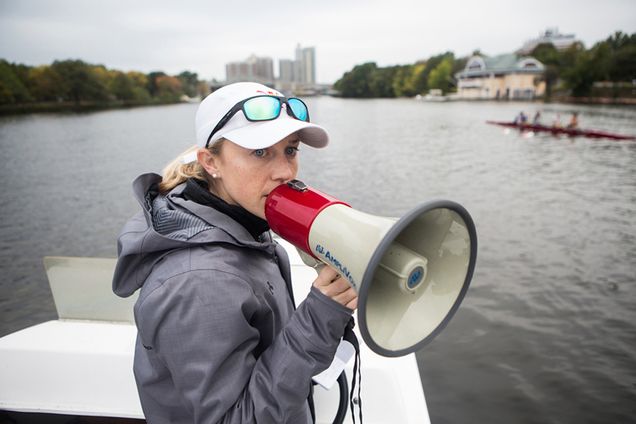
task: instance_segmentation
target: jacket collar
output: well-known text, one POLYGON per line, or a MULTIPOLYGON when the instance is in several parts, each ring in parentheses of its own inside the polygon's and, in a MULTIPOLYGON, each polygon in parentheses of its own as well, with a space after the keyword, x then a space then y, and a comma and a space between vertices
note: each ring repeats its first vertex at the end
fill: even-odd
MULTIPOLYGON (((182 194, 185 187, 185 183, 177 186, 166 195, 167 201, 179 208, 184 209, 211 225, 215 227, 213 236, 208 230, 193 237, 188 241, 196 243, 203 243, 215 241, 226 242, 240 246, 245 246, 263 250, 273 251, 275 245, 269 232, 264 232, 259 241, 255 241, 251 234, 241 225, 229 216, 213 208, 185 199, 182 194)), ((154 189, 161 181, 161 176, 153 173, 140 175, 133 183, 133 193, 144 211, 148 224, 152 225, 151 206, 147 200, 147 194, 154 189)))

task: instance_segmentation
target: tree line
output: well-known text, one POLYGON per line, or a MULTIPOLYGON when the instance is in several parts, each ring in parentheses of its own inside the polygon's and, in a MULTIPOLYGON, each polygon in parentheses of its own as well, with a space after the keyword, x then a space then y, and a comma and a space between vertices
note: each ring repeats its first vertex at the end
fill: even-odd
MULTIPOLYGON (((636 78, 636 33, 628 35, 619 31, 588 49, 579 41, 565 50, 559 51, 551 44, 540 44, 529 54, 544 64, 545 70, 543 77, 546 83, 546 99, 568 96, 581 97, 635 97, 634 82, 636 78)), ((413 64, 384 67, 379 67, 373 62, 356 65, 352 70, 347 72, 333 85, 342 97, 409 97, 426 93, 431 89, 440 89, 443 93, 456 92, 456 81, 454 75, 464 69, 469 57, 456 58, 452 52, 447 52, 413 64)), ((481 55, 480 51, 475 51, 472 55, 481 55)))
MULTIPOLYGON (((129 105, 178 102, 183 95, 191 97, 207 94, 208 88, 204 82, 199 81, 196 73, 185 71, 173 77, 162 72, 141 73, 136 71, 124 72, 75 60, 54 61, 51 65, 33 66, 12 63, 0 58, 0 111, 21 105, 52 104, 106 104, 129 105)), ((551 44, 540 44, 529 54, 544 64, 545 70, 543 77, 546 83, 546 99, 565 97, 636 97, 634 86, 636 79, 636 33, 630 35, 618 32, 588 49, 581 43, 576 43, 565 50, 559 51, 551 44)), ((454 75, 465 67, 468 57, 457 58, 449 51, 412 64, 380 67, 373 62, 358 65, 346 73, 333 85, 342 97, 409 97, 426 93, 431 89, 438 89, 445 93, 456 91, 456 82, 454 75)), ((478 50, 472 54, 482 54, 478 50)))
POLYGON ((42 103, 69 103, 77 105, 88 104, 123 104, 128 105, 178 102, 183 95, 191 97, 206 94, 207 88, 204 83, 200 82, 196 73, 185 71, 175 76, 168 75, 163 72, 153 72, 146 74, 135 71, 125 72, 83 62, 82 60, 72 60, 54 61, 51 65, 33 66, 12 63, 0 58, 0 105, 6 106, 42 103))
POLYGON ((451 91, 454 85, 452 75, 464 68, 468 58, 462 58, 456 59, 452 51, 431 57, 424 61, 420 61, 410 65, 401 65, 385 67, 379 67, 373 62, 357 65, 334 84, 334 88, 344 97, 358 97, 362 98, 385 97, 410 97, 428 92, 429 89, 440 89, 445 93, 451 91))

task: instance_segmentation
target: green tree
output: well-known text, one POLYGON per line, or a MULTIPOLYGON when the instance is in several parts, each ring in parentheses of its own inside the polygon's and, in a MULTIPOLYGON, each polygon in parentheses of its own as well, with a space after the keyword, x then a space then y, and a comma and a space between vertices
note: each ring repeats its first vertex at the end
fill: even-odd
POLYGON ((566 87, 570 90, 572 95, 576 97, 581 97, 589 95, 592 85, 597 78, 598 73, 596 71, 593 67, 593 56, 589 51, 581 50, 576 52, 573 65, 563 70, 562 74, 566 87))
POLYGON ((588 53, 589 55, 589 60, 594 70, 593 75, 592 75, 595 81, 611 81, 611 74, 613 63, 613 57, 615 53, 609 43, 604 42, 596 44, 588 53))
POLYGON ((177 77, 181 83, 182 87, 184 93, 190 97, 193 97, 197 95, 198 87, 198 77, 197 73, 193 73, 188 71, 182 71, 177 77))
POLYGON ((108 92, 104 82, 100 79, 99 75, 91 66, 80 60, 67 60, 63 61, 54 61, 51 67, 64 81, 67 89, 64 93, 64 99, 73 101, 78 103, 81 101, 102 101, 108 99, 108 92))
POLYGON ((127 73, 128 77, 132 80, 135 86, 146 87, 148 83, 148 77, 144 74, 140 72, 135 71, 131 71, 127 73))
POLYGON ((68 90, 67 83, 54 69, 47 65, 31 68, 29 71, 28 78, 30 90, 36 101, 59 101, 63 100, 65 94, 68 90))
POLYGON ((334 88, 339 91, 343 97, 373 97, 369 84, 372 78, 371 78, 377 67, 376 63, 371 62, 360 65, 356 65, 351 71, 347 72, 334 84, 334 88))
POLYGON ((561 55, 557 50, 552 43, 541 43, 531 53, 532 56, 543 64, 545 68, 544 77, 546 85, 545 97, 547 101, 552 97, 553 89, 557 86, 561 71, 561 62, 562 60, 561 55))
POLYGON ((414 79, 412 77, 413 69, 413 65, 406 65, 402 66, 398 66, 394 76, 392 85, 395 96, 401 97, 406 96, 410 97, 416 94, 414 83, 414 79))
POLYGON ((422 94, 427 92, 431 88, 437 88, 435 87, 430 87, 429 80, 430 73, 445 60, 451 61, 452 67, 449 78, 449 91, 452 79, 451 76, 460 70, 466 65, 464 61, 460 69, 455 69, 455 63, 454 54, 448 50, 447 52, 433 56, 423 62, 416 63, 413 69, 412 74, 413 81, 412 84, 413 89, 416 94, 422 94))
POLYGON ((429 89, 441 89, 443 93, 449 92, 451 87, 452 83, 451 73, 453 65, 453 61, 451 57, 446 57, 434 68, 431 71, 428 78, 428 85, 429 89))
POLYGON ((618 31, 607 39, 606 42, 609 46, 612 52, 611 61, 609 68, 609 78, 613 81, 631 81, 636 79, 636 33, 628 35, 618 31))
POLYGON ((14 67, 5 60, 0 60, 0 104, 11 104, 28 102, 32 100, 32 96, 21 80, 14 71, 14 67))
POLYGON ((390 98, 395 97, 395 95, 392 84, 394 78, 397 71, 398 67, 386 67, 384 68, 376 68, 371 74, 368 81, 370 93, 372 97, 390 98))
POLYGON ((147 76, 147 90, 152 98, 158 96, 158 92, 159 90, 157 84, 157 79, 163 77, 168 76, 164 72, 158 71, 150 72, 147 76))
POLYGON ((425 93, 428 89, 427 74, 427 62, 419 62, 414 65, 412 69, 410 78, 409 85, 413 90, 417 94, 421 94, 425 93))
POLYGON ((113 71, 112 74, 113 74, 109 82, 109 92, 117 98, 118 100, 129 101, 135 100, 135 85, 134 80, 124 73, 119 71, 113 71))
POLYGON ((142 103, 148 103, 151 99, 150 93, 148 91, 148 77, 144 74, 140 72, 135 71, 131 71, 126 74, 134 86, 132 87, 133 93, 133 97, 134 101, 142 103))
POLYGON ((20 64, 11 63, 10 65, 13 71, 16 76, 29 92, 29 78, 28 78, 31 67, 26 65, 20 64))

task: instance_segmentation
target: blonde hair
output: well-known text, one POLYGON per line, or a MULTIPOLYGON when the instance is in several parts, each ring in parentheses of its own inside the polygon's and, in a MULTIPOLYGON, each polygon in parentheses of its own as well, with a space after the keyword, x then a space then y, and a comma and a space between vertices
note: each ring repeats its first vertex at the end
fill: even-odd
MULTIPOLYGON (((200 148, 197 146, 192 146, 182 153, 169 163, 165 167, 162 172, 162 180, 159 184, 159 191, 163 194, 167 193, 178 185, 184 183, 187 179, 192 178, 208 182, 210 182, 209 175, 200 163, 196 160, 185 164, 182 159, 186 155, 197 152, 200 148)), ((221 138, 206 149, 215 155, 220 154, 220 150, 224 140, 221 138)))

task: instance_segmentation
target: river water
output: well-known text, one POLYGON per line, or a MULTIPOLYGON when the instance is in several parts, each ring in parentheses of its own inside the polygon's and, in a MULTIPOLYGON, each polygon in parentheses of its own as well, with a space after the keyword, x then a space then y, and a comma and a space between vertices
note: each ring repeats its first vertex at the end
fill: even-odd
MULTIPOLYGON (((540 108, 547 122, 559 112, 564 119, 576 109, 582 126, 636 135, 636 108, 479 102, 427 103, 409 99, 357 100, 317 97, 308 99, 312 120, 328 128, 333 143, 323 151, 301 146, 301 178, 311 185, 344 200, 364 212, 397 217, 424 200, 444 198, 462 203, 475 219, 479 241, 478 261, 471 287, 459 311, 445 331, 417 355, 432 423, 626 423, 636 418, 636 143, 521 134, 485 124, 486 120, 511 120, 521 109, 530 115, 540 108)), ((193 118, 197 105, 180 105, 85 113, 0 117, 0 178, 5 188, 0 194, 0 336, 56 317, 42 262, 43 255, 115 257, 117 232, 137 209, 129 184, 139 172, 160 171, 165 163, 193 143, 193 118)))

